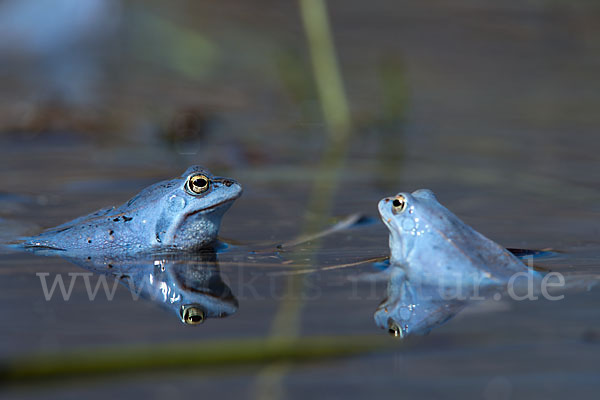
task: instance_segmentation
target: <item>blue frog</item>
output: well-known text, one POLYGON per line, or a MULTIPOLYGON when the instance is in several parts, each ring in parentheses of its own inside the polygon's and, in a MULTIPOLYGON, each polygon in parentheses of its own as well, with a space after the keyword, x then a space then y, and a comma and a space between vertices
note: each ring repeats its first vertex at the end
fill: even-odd
POLYGON ((191 251, 212 246, 216 241, 222 217, 232 204, 242 193, 242 186, 233 179, 213 176, 209 171, 200 166, 191 166, 179 177, 157 183, 146 188, 121 206, 102 209, 91 214, 80 217, 59 226, 47 230, 36 236, 23 238, 17 246, 34 251, 42 251, 46 253, 65 252, 73 256, 94 255, 92 254, 136 253, 170 249, 191 251))
POLYGON ((522 261, 509 251, 481 234, 463 222, 449 210, 439 203, 431 190, 422 189, 409 193, 400 193, 395 196, 382 199, 378 205, 380 216, 389 230, 390 264, 401 267, 406 273, 409 279, 449 286, 479 286, 502 285, 508 282, 515 274, 527 272, 539 277, 538 273, 528 268, 522 261))

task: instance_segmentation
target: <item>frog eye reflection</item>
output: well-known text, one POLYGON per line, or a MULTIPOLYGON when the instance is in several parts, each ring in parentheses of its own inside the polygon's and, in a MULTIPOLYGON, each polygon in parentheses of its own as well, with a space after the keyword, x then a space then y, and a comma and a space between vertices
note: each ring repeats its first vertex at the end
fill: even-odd
POLYGON ((189 178, 187 184, 189 191, 195 194, 199 194, 205 192, 209 187, 209 178, 204 175, 194 175, 189 178))
POLYGON ((406 199, 402 196, 397 196, 392 202, 393 210, 395 213, 399 213, 404 211, 406 207, 406 199))
POLYGON ((398 325, 394 323, 390 323, 389 325, 388 332, 391 336, 398 338, 402 338, 403 337, 403 333, 401 329, 398 325))
POLYGON ((182 306, 180 313, 181 319, 185 324, 192 325, 196 325, 204 323, 205 316, 204 312, 201 308, 194 306, 182 306))

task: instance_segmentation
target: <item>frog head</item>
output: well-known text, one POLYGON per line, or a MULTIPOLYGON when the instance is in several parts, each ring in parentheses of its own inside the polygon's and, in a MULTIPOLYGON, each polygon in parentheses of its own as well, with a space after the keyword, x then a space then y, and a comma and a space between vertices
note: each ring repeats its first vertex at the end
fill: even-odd
MULTIPOLYGON (((158 215, 155 225, 154 240, 159 244, 179 249, 193 249, 203 247, 216 239, 219 230, 222 217, 232 204, 242 193, 242 186, 233 179, 214 176, 207 170, 199 166, 191 166, 178 178, 160 183, 160 213, 154 210, 158 215)), ((146 190, 157 190, 151 187, 146 190)))
POLYGON ((427 189, 422 189, 411 193, 399 193, 393 197, 387 197, 381 200, 378 205, 380 216, 390 232, 389 243, 391 254, 391 261, 399 263, 407 259, 413 250, 427 241, 426 235, 431 234, 431 230, 436 224, 445 209, 437 200, 432 191, 427 189))

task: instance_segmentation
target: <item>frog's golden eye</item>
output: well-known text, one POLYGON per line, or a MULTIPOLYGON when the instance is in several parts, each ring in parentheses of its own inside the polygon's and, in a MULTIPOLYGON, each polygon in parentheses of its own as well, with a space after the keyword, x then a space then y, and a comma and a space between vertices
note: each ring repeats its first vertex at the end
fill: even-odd
POLYGON ((190 305, 188 306, 182 306, 180 312, 180 316, 183 323, 190 325, 196 325, 204 323, 205 316, 204 311, 200 308, 196 306, 190 305))
POLYGON ((406 199, 402 196, 397 196, 392 202, 393 210, 395 213, 399 213, 404 211, 406 207, 406 199))
POLYGON ((400 339, 403 337, 403 333, 400 327, 396 324, 392 322, 392 323, 389 324, 388 333, 392 336, 400 339))
POLYGON ((210 182, 208 177, 202 174, 198 175, 191 176, 188 180, 187 184, 189 191, 193 194, 200 194, 206 191, 209 187, 210 182))

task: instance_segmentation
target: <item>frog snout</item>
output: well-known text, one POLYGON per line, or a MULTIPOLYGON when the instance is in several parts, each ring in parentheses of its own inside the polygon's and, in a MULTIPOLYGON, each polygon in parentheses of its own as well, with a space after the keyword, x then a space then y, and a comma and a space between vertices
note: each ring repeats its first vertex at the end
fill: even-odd
POLYGON ((235 180, 230 178, 220 177, 215 177, 214 179, 213 177, 213 182, 224 186, 229 188, 233 186, 238 186, 241 190, 241 185, 235 180))
POLYGON ((225 179, 221 182, 227 187, 229 187, 236 183, 236 182, 230 179, 225 179))
POLYGON ((382 217, 388 213, 391 209, 391 205, 393 201, 393 197, 387 197, 379 201, 378 208, 379 212, 382 217))
POLYGON ((215 187, 222 189, 224 189, 226 193, 230 193, 226 196, 236 199, 243 193, 243 189, 239 182, 235 180, 230 178, 220 177, 216 177, 211 180, 215 183, 215 187))

